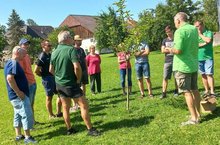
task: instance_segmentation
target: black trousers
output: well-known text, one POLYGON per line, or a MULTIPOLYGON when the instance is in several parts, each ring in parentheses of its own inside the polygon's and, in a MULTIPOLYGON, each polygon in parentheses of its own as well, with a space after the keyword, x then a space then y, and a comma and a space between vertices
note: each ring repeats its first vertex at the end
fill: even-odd
POLYGON ((90 75, 90 84, 91 92, 94 93, 95 93, 95 83, 96 81, 97 88, 97 92, 99 92, 100 94, 101 90, 101 73, 98 73, 90 75))

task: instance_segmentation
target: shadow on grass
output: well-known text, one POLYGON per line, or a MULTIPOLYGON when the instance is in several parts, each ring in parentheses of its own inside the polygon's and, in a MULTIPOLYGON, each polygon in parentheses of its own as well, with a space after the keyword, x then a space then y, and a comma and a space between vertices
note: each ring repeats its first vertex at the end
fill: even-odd
POLYGON ((217 107, 216 108, 212 113, 213 114, 207 114, 206 116, 202 117, 201 123, 202 122, 203 122, 215 119, 216 118, 220 117, 220 107, 219 106, 217 107))
POLYGON ((149 124, 154 118, 154 116, 148 116, 146 117, 142 117, 134 119, 126 119, 118 121, 115 121, 107 123, 104 124, 99 126, 99 128, 102 128, 102 131, 114 130, 115 129, 125 128, 138 127, 149 124))
POLYGON ((175 98, 173 97, 171 98, 167 98, 163 99, 164 103, 162 104, 173 106, 171 107, 183 109, 185 110, 188 110, 187 107, 186 103, 184 99, 185 98, 180 96, 175 98))

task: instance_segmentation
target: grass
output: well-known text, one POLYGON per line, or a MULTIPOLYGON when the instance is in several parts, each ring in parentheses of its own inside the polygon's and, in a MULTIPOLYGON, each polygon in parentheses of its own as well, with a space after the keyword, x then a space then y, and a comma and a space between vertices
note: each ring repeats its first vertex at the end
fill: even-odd
MULTIPOLYGON (((45 106, 45 97, 43 88, 41 82, 41 78, 36 77, 38 86, 35 103, 36 120, 43 123, 35 126, 35 130, 30 133, 43 145, 54 144, 90 144, 88 145, 99 144, 107 145, 118 144, 123 145, 130 144, 134 145, 143 144, 148 144, 152 145, 156 144, 171 145, 193 145, 197 144, 202 145, 215 145, 220 144, 220 105, 217 106, 217 110, 210 114, 204 114, 202 118, 202 123, 194 126, 180 127, 180 123, 187 120, 188 111, 183 96, 176 98, 172 98, 172 92, 174 88, 173 78, 169 83, 168 89, 169 97, 163 100, 158 99, 161 93, 162 75, 164 59, 164 55, 159 52, 152 52, 150 55, 151 77, 153 88, 153 92, 157 98, 153 99, 144 98, 143 100, 138 99, 140 94, 137 84, 134 67, 134 59, 131 60, 132 66, 133 95, 130 96, 130 110, 126 111, 126 97, 122 96, 122 92, 120 87, 119 74, 117 59, 110 54, 102 55, 102 93, 95 96, 92 96, 89 89, 89 84, 87 87, 87 97, 89 100, 92 121, 95 127, 102 131, 102 135, 98 137, 90 137, 86 136, 87 132, 79 112, 71 113, 71 121, 74 127, 78 129, 79 133, 69 136, 65 136, 66 130, 63 119, 52 120, 48 120, 48 115, 45 106)), ((0 144, 6 144, 8 145, 15 144, 14 139, 15 134, 12 123, 13 117, 13 108, 8 100, 3 72, 3 70, 0 70, 0 130, 0 144)), ((220 47, 215 47, 215 84, 216 92, 219 93, 220 89, 220 84, 219 80, 220 76, 220 57, 217 51, 220 47)), ((201 82, 201 79, 199 76, 199 87, 201 93, 203 89, 201 82)))

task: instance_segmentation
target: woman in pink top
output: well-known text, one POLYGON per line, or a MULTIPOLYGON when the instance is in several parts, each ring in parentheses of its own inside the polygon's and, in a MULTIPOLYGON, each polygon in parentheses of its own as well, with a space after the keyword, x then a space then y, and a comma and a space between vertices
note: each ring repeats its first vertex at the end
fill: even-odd
POLYGON ((123 92, 123 95, 126 95, 125 86, 125 81, 126 73, 128 73, 127 82, 128 80, 128 93, 131 94, 132 88, 131 73, 132 73, 131 69, 130 58, 130 53, 122 51, 123 52, 119 52, 118 55, 117 53, 119 66, 120 72, 120 76, 121 84, 123 92))
POLYGON ((93 45, 91 45, 89 49, 90 49, 90 54, 86 57, 86 61, 88 68, 88 73, 90 77, 90 85, 91 91, 94 95, 95 93, 95 80, 96 82, 97 88, 97 92, 101 93, 101 68, 100 70, 101 59, 99 55, 95 53, 95 46, 93 45))

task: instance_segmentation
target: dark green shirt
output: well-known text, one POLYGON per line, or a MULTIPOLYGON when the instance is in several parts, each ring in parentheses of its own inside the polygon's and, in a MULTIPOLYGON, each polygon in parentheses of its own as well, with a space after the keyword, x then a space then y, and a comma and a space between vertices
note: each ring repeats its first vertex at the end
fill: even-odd
POLYGON ((51 57, 51 62, 49 62, 53 65, 55 73, 55 82, 60 85, 63 86, 71 86, 75 84, 76 84, 77 79, 74 72, 74 68, 73 63, 78 62, 76 55, 76 51, 73 47, 73 46, 61 44, 59 44, 57 48, 53 51, 51 57))

